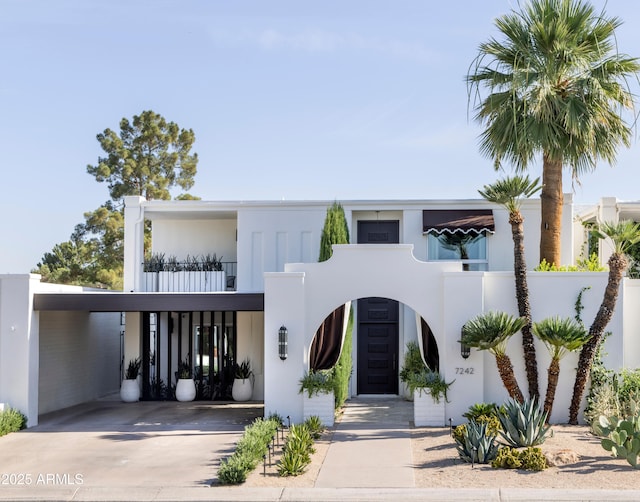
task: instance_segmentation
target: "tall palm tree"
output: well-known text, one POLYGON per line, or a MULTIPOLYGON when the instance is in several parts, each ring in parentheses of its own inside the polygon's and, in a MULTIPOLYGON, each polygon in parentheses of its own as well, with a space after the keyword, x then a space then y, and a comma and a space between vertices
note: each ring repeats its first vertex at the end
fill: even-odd
POLYGON ((560 370, 560 361, 567 353, 580 349, 588 340, 590 335, 583 326, 576 321, 570 318, 562 319, 558 317, 552 317, 533 324, 533 331, 538 338, 545 344, 551 355, 551 361, 548 370, 548 379, 547 388, 544 405, 544 410, 550 418, 554 401, 560 370))
POLYGON ((511 361, 506 352, 506 346, 509 339, 527 323, 526 319, 521 317, 515 318, 503 312, 487 312, 479 315, 465 323, 461 331, 461 344, 481 350, 487 350, 495 356, 498 371, 505 387, 512 398, 524 403, 524 398, 516 379, 511 361))
POLYGON ((524 219, 520 211, 522 198, 529 198, 540 190, 539 177, 532 181, 526 176, 515 176, 499 180, 490 185, 485 185, 483 190, 478 191, 481 196, 488 201, 502 205, 508 210, 514 245, 514 264, 515 286, 519 315, 527 320, 522 329, 522 339, 529 394, 530 399, 539 397, 537 360, 534 341, 531 331, 531 315, 524 244, 524 232, 523 223, 524 219))
POLYGON ((497 170, 505 159, 514 165, 516 171, 524 171, 541 154, 542 160, 541 224, 540 259, 560 266, 560 236, 563 200, 562 177, 563 165, 570 168, 574 179, 594 169, 599 159, 614 164, 618 145, 630 145, 631 129, 620 113, 633 107, 633 97, 626 85, 626 79, 636 75, 640 68, 639 60, 617 52, 614 30, 622 24, 617 17, 609 17, 603 12, 596 14, 592 5, 582 0, 531 0, 519 10, 500 17, 494 22, 504 40, 493 38, 479 46, 479 53, 466 76, 470 97, 474 94, 476 119, 486 126, 480 138, 480 151, 492 159, 497 170), (480 97, 485 88, 488 95, 480 97))
POLYGON ((617 223, 604 222, 599 224, 593 231, 594 235, 601 239, 609 238, 613 244, 614 250, 608 261, 609 270, 608 275, 608 280, 600 307, 589 330, 590 339, 583 347, 580 353, 577 371, 569 413, 569 424, 578 424, 578 414, 588 377, 590 373, 594 357, 604 335, 605 329, 613 315, 619 291, 619 287, 625 272, 629 264, 627 253, 634 244, 640 242, 640 225, 631 221, 624 220, 617 223))

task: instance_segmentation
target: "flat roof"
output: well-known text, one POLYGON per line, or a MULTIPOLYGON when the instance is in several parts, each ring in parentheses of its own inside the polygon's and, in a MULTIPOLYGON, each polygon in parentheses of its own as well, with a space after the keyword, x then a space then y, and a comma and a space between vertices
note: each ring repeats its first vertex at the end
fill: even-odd
POLYGON ((191 311, 264 311, 264 293, 245 293, 229 292, 207 293, 144 293, 122 292, 84 292, 82 293, 34 293, 34 310, 41 311, 80 311, 103 312, 147 312, 170 311, 186 312, 191 311))

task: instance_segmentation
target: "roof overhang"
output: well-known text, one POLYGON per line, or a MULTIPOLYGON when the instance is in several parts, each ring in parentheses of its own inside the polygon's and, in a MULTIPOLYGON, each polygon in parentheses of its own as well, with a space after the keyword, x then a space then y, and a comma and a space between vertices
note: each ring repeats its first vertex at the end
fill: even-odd
POLYGON ((243 293, 231 292, 209 293, 139 293, 117 292, 85 292, 83 293, 35 293, 34 298, 34 310, 41 311, 71 311, 116 312, 203 311, 264 311, 264 293, 243 293))
POLYGON ((495 226, 492 209, 469 209, 459 210, 423 210, 423 233, 439 234, 446 233, 465 233, 480 234, 484 232, 495 233, 495 226))

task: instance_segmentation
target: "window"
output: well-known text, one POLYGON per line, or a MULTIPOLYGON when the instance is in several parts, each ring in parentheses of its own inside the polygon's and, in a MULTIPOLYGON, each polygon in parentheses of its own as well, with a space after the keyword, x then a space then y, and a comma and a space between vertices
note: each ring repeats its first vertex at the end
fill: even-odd
POLYGON ((464 271, 484 271, 488 270, 486 235, 495 231, 495 227, 492 210, 488 209, 451 209, 449 210, 423 210, 423 231, 427 236, 427 259, 431 261, 443 260, 456 261, 462 261, 464 271))
POLYGON ((486 248, 486 236, 484 233, 478 234, 466 234, 459 232, 450 233, 446 232, 441 234, 428 234, 428 260, 432 261, 441 260, 460 260, 463 264, 463 270, 468 271, 484 271, 488 270, 488 264, 486 248))

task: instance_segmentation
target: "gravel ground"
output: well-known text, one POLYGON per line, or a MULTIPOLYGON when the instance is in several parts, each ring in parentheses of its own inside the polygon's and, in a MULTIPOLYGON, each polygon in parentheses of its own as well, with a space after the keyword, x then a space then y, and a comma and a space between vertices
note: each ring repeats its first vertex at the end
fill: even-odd
MULTIPOLYGON (((412 447, 415 487, 432 488, 493 488, 497 487, 512 488, 617 489, 640 489, 640 472, 633 469, 626 461, 612 458, 600 445, 599 440, 591 434, 586 426, 553 425, 554 435, 546 440, 541 449, 547 454, 570 451, 579 457, 573 463, 551 468, 538 472, 502 469, 494 469, 489 465, 477 465, 473 467, 459 458, 448 428, 412 428, 412 447)), ((275 465, 279 457, 278 452, 273 458, 271 467, 267 466, 265 475, 261 465, 248 477, 245 487, 313 487, 327 452, 334 428, 325 432, 322 438, 316 442, 316 452, 312 458, 312 462, 304 474, 296 477, 279 477, 275 465)))

